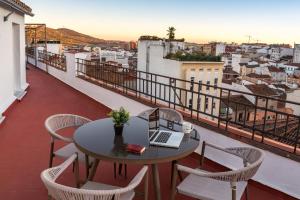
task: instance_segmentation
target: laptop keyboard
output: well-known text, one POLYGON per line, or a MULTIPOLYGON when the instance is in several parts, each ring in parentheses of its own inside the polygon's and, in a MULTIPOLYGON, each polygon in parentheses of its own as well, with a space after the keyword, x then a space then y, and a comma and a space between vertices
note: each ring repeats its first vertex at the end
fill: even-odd
POLYGON ((166 143, 170 137, 171 135, 171 133, 169 132, 165 132, 161 131, 159 135, 155 140, 155 142, 164 143, 166 143))

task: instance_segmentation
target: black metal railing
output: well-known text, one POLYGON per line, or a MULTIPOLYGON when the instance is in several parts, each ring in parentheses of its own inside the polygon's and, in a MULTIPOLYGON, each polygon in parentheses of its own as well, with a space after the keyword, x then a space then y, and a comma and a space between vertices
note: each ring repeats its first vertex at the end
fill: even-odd
POLYGON ((66 65, 66 57, 64 55, 56 54, 50 52, 42 51, 38 51, 38 61, 39 61, 55 68, 60 70, 65 71, 67 70, 66 65))
POLYGON ((248 134, 247 138, 267 144, 266 138, 280 142, 288 145, 293 153, 297 153, 297 149, 299 146, 300 116, 292 113, 300 110, 300 103, 293 102, 277 97, 269 97, 236 90, 219 87, 218 85, 209 85, 198 82, 184 80, 147 72, 104 64, 99 62, 77 59, 77 77, 116 90, 143 102, 159 106, 164 106, 179 110, 187 117, 195 121, 204 122, 225 130, 234 127, 238 129, 245 130, 248 134))
POLYGON ((25 48, 26 54, 27 56, 33 58, 35 58, 35 48, 33 47, 27 47, 25 48))

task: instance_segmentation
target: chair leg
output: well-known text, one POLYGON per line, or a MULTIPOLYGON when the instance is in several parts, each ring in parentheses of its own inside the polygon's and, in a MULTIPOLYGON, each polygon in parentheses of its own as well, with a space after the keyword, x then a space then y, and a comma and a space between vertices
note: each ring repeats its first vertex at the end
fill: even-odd
POLYGON ((127 178, 127 164, 124 164, 124 168, 125 172, 124 171, 125 177, 126 180, 127 178))
POLYGON ((86 178, 88 178, 89 174, 90 166, 89 161, 89 157, 86 153, 85 155, 85 163, 86 167, 85 165, 86 169, 86 178))
POLYGON ((73 163, 75 176, 76 182, 76 187, 79 188, 80 187, 79 172, 79 164, 78 159, 78 155, 77 153, 77 158, 76 159, 73 163))
POLYGON ((50 148, 50 155, 49 164, 49 168, 51 168, 53 163, 53 159, 54 155, 53 150, 54 152, 54 141, 51 141, 50 148))
POLYGON ((232 200, 236 200, 236 192, 237 188, 236 187, 236 183, 234 182, 235 183, 231 183, 232 193, 232 200))
MULTIPOLYGON (((173 174, 174 168, 177 163, 176 159, 175 161, 172 161, 171 168, 171 188, 172 186, 173 174)), ((178 175, 180 181, 184 180, 183 179, 182 175, 180 171, 176 171, 178 172, 177 176, 178 175)))
MULTIPOLYGON (((149 180, 149 172, 147 171, 145 175, 145 176, 144 180, 145 178, 144 183, 145 181, 144 186, 144 200, 148 200, 148 186, 149 182, 148 184, 149 180)), ((126 164, 124 165, 126 166, 126 164)), ((126 168, 128 167, 124 167, 126 168)))
POLYGON ((205 141, 203 141, 202 146, 201 153, 200 168, 203 168, 203 165, 205 157, 204 155, 205 153, 205 148, 206 144, 205 141))
POLYGON ((172 173, 172 184, 170 185, 172 185, 171 189, 172 187, 171 192, 171 200, 175 200, 176 192, 177 192, 176 189, 177 176, 178 174, 177 170, 177 166, 175 165, 174 165, 172 173))
POLYGON ((74 174, 75 168, 75 163, 73 161, 72 167, 72 171, 74 174))
POLYGON ((118 174, 121 175, 122 175, 122 172, 123 164, 119 164, 118 170, 118 174))
POLYGON ((116 180, 116 176, 117 172, 115 171, 117 171, 116 167, 116 163, 114 163, 114 177, 116 180))
POLYGON ((249 195, 248 197, 249 193, 248 189, 248 185, 247 183, 246 190, 246 200, 250 199, 249 198, 249 195))

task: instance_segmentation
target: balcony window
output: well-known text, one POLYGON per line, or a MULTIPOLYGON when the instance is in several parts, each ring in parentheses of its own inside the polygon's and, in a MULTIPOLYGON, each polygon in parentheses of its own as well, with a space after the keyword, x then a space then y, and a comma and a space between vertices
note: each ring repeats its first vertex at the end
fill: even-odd
POLYGON ((211 89, 210 88, 210 81, 207 81, 206 91, 207 90, 211 89))
POLYGON ((206 97, 205 100, 205 109, 208 109, 209 103, 208 97, 206 97))

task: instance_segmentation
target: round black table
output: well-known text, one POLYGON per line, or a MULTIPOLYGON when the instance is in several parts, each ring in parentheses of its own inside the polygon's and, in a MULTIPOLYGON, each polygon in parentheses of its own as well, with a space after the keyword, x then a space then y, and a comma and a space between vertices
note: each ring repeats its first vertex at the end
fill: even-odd
MULTIPOLYGON (((185 134, 179 148, 169 148, 149 145, 148 133, 149 127, 148 120, 138 117, 131 117, 128 123, 124 127, 122 135, 115 135, 112 119, 108 118, 98 120, 85 124, 77 129, 74 134, 74 142, 78 149, 85 153, 86 157, 90 156, 96 159, 89 175, 89 180, 92 180, 100 160, 110 161, 120 163, 131 163, 147 165, 151 165, 153 173, 152 173, 155 186, 157 199, 161 199, 160 194, 159 178, 157 164, 165 162, 172 162, 172 166, 180 159, 192 154, 198 146, 200 140, 199 135, 195 129, 189 134, 185 134), (146 150, 141 155, 137 154, 133 154, 126 151, 126 144, 138 144, 146 147, 146 150)), ((174 124, 171 128, 166 121, 160 119, 160 129, 179 131, 183 128, 178 124, 174 124)))

